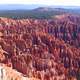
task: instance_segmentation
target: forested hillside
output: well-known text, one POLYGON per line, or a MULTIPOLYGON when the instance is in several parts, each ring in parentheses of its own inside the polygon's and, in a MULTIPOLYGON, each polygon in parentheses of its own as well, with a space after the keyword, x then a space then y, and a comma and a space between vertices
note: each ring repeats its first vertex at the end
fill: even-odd
POLYGON ((64 14, 68 13, 71 14, 75 14, 80 15, 80 9, 74 9, 76 8, 72 9, 60 8, 52 8, 48 7, 50 8, 46 7, 40 7, 38 8, 37 8, 29 10, 25 9, 26 10, 21 9, 23 10, 19 9, 21 10, 0 10, 0 17, 3 17, 17 19, 27 19, 25 18, 34 19, 50 19, 54 17, 56 15, 64 14))

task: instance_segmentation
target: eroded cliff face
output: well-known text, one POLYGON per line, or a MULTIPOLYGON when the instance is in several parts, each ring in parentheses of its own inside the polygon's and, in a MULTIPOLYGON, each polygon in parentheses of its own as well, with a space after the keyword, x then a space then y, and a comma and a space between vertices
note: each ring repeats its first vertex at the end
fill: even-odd
POLYGON ((5 65, 0 63, 0 80, 38 80, 40 79, 32 78, 24 77, 22 73, 16 71, 16 70, 6 66, 5 65))
MULTIPOLYGON (((31 19, 15 20, 4 18, 0 18, 0 63, 2 63, 9 67, 13 68, 11 69, 16 69, 17 71, 22 73, 22 74, 28 78, 34 78, 34 80, 38 79, 43 80, 79 80, 80 78, 80 57, 79 34, 79 28, 80 17, 75 15, 61 15, 56 17, 52 20, 35 20, 31 19)), ((14 80, 16 80, 15 78, 14 80)), ((19 78, 18 80, 20 80, 19 78)))

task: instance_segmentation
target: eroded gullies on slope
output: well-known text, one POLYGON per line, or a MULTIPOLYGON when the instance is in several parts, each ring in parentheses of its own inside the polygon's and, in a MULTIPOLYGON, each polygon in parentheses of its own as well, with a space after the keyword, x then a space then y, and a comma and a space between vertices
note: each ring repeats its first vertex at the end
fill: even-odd
POLYGON ((70 19, 72 18, 76 20, 72 21, 71 23, 71 21, 64 19, 66 20, 60 20, 56 19, 50 20, 35 20, 31 19, 15 20, 5 18, 1 18, 0 21, 1 24, 0 25, 1 38, 0 41, 1 48, 0 49, 1 53, 0 54, 0 62, 6 64, 4 65, 11 66, 13 70, 14 69, 15 69, 19 72, 23 73, 24 75, 25 76, 29 78, 33 77, 37 79, 45 80, 52 80, 57 79, 57 80, 61 79, 62 80, 67 79, 69 80, 70 78, 73 80, 79 78, 80 60, 79 61, 80 53, 79 46, 79 32, 75 32, 77 35, 77 37, 73 36, 74 29, 76 31, 78 31, 79 26, 78 25, 76 30, 75 26, 77 24, 75 23, 79 21, 79 18, 74 17, 70 15, 71 16, 70 19), (78 41, 77 43, 75 44, 72 44, 72 40, 74 42, 77 40, 78 41), (77 45, 78 48, 76 48, 76 45, 77 45), (65 32, 67 31, 69 31, 70 32, 65 32), (75 37, 75 39, 72 38, 75 37), (76 44, 78 43, 78 45, 76 44), (60 30, 61 29, 63 30, 60 30), (64 34, 65 33, 65 36, 64 34), (67 38, 68 37, 70 38, 67 38), (77 39, 78 37, 78 40, 77 39), (73 45, 75 46, 72 46, 73 45))

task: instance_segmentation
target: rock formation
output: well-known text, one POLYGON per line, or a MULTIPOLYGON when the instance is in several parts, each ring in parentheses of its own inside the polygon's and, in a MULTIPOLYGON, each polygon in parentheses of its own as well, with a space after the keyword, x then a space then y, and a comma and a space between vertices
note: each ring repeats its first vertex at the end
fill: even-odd
MULTIPOLYGON (((46 19, 42 20, 34 19, 28 19, 16 20, 5 18, 0 18, 0 63, 6 65, 4 66, 10 67, 13 73, 14 73, 14 69, 18 72, 22 73, 23 76, 26 76, 26 79, 13 79, 16 80, 27 80, 27 78, 32 80, 32 78, 34 78, 34 80, 40 79, 38 80, 79 80, 80 78, 80 40, 79 36, 80 30, 79 31, 80 25, 80 18, 79 16, 66 14, 67 15, 60 15, 55 17, 55 18, 47 20, 46 19)), ((16 73, 16 77, 17 75, 19 73, 16 73)), ((12 75, 11 73, 10 77, 12 75)))

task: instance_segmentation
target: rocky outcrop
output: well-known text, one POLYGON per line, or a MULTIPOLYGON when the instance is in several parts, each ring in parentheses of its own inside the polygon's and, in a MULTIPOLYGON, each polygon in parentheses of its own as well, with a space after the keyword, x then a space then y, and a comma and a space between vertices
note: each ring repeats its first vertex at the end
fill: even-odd
POLYGON ((24 77, 22 73, 20 73, 13 69, 4 65, 5 64, 0 64, 0 80, 38 80, 40 79, 32 78, 24 77))
POLYGON ((80 24, 79 21, 79 17, 71 15, 62 16, 54 18, 56 19, 50 20, 35 20, 31 19, 15 20, 4 18, 0 18, 0 34, 1 32, 0 40, 0 46, 1 44, 0 52, 1 50, 0 57, 0 63, 2 63, 9 67, 13 68, 11 69, 16 69, 17 71, 22 73, 25 76, 29 78, 33 78, 43 80, 71 80, 69 79, 75 80, 79 80, 80 66, 80 58, 79 60, 80 55, 79 42, 79 37, 78 39, 79 32, 77 32, 79 27, 78 25, 80 24), (73 43, 77 40, 77 41, 74 45, 73 43))

